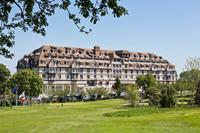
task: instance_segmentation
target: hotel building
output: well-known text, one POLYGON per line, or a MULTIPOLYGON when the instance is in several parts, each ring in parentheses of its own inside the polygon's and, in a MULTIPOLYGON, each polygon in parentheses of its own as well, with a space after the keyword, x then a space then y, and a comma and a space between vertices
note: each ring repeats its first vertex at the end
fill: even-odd
POLYGON ((105 87, 111 89, 115 81, 116 77, 120 78, 122 84, 128 84, 135 83, 136 78, 138 75, 150 73, 155 77, 158 82, 163 83, 175 83, 177 75, 176 73, 175 66, 160 56, 151 53, 135 52, 130 52, 126 50, 103 50, 98 46, 94 46, 94 48, 85 48, 63 47, 45 45, 35 50, 18 61, 17 68, 18 70, 26 68, 30 68, 36 71, 43 79, 45 91, 51 90, 66 89, 71 89, 72 85, 78 91, 84 90, 95 86, 100 86, 105 87))

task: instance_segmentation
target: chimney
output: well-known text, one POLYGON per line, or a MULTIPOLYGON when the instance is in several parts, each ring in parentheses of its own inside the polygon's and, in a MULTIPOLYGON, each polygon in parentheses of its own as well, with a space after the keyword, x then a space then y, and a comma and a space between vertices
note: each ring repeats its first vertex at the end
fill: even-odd
POLYGON ((95 56, 100 56, 100 47, 96 45, 94 47, 94 52, 95 56))

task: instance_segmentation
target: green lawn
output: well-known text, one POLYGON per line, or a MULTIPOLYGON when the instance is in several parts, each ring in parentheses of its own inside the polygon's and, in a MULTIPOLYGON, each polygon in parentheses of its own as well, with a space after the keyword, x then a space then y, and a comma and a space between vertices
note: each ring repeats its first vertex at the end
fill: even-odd
POLYGON ((142 107, 134 108, 134 109, 125 107, 126 101, 120 100, 107 100, 105 101, 89 102, 69 103, 65 103, 63 107, 58 104, 34 105, 31 107, 19 107, 11 109, 7 108, 0 108, 0 133, 66 133, 158 133, 200 133, 200 108, 181 108, 165 109, 142 107))

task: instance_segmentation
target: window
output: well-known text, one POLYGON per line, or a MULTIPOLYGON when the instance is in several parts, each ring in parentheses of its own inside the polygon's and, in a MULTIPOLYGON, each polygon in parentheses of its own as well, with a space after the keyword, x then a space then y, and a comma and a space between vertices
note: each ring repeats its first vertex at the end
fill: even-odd
POLYGON ((66 74, 66 79, 70 79, 70 75, 66 74))
POLYGON ((45 74, 42 74, 42 78, 45 79, 45 74))
POLYGON ((87 73, 91 72, 90 71, 90 69, 87 69, 87 73))
POLYGON ((94 73, 96 74, 96 69, 94 69, 94 73))
POLYGON ((83 79, 83 75, 80 75, 80 79, 83 79))
POLYGON ((81 68, 78 70, 82 73, 83 73, 83 69, 81 68))
POLYGON ((131 70, 131 73, 133 73, 133 70, 131 70))
POLYGON ((107 69, 107 73, 109 73, 109 69, 107 69))
POLYGON ((87 79, 90 79, 90 75, 87 75, 87 79))
POLYGON ((127 74, 127 70, 125 70, 126 75, 127 74))
POLYGON ((99 82, 99 85, 102 86, 102 82, 99 82))
POLYGON ((144 74, 144 71, 142 69, 142 74, 144 74))
POLYGON ((60 81, 61 77, 61 74, 58 74, 58 78, 60 81))
POLYGON ((139 71, 136 71, 137 74, 139 74, 139 71))
POLYGON ((101 69, 100 72, 103 73, 103 69, 101 69))

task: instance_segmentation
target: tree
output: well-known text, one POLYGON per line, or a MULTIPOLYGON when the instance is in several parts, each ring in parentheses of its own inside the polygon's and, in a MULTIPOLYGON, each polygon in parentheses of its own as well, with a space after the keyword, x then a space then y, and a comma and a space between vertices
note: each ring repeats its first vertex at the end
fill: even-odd
MULTIPOLYGON (((197 91, 197 85, 200 79, 200 70, 194 69, 191 70, 185 71, 180 74, 180 79, 178 80, 185 80, 186 82, 185 86, 185 90, 190 90, 192 93, 193 95, 196 89, 197 91)), ((191 96, 194 97, 194 95, 191 96)))
POLYGON ((76 1, 70 0, 2 0, 0 4, 0 20, 1 24, 0 33, 0 54, 8 58, 12 58, 13 54, 8 49, 14 46, 14 30, 17 29, 23 30, 25 32, 31 29, 35 33, 45 36, 46 32, 46 27, 48 26, 48 22, 47 18, 54 15, 56 11, 61 10, 65 11, 68 16, 68 19, 72 20, 78 29, 82 32, 88 33, 92 30, 85 30, 85 27, 80 25, 82 17, 88 19, 91 23, 96 24, 96 22, 100 20, 100 17, 106 16, 111 11, 114 17, 119 17, 127 14, 127 10, 122 6, 118 5, 120 0, 95 0, 97 1, 89 0, 74 0, 76 1), (70 11, 72 10, 79 13, 77 14, 70 11))
POLYGON ((137 85, 145 91, 146 89, 152 86, 156 85, 156 80, 154 76, 150 74, 145 74, 147 75, 141 75, 137 76, 136 83, 137 85))
POLYGON ((164 85, 162 89, 161 90, 161 96, 160 103, 161 107, 167 107, 171 108, 171 107, 175 106, 176 102, 175 94, 176 94, 175 88, 171 85, 164 85))
POLYGON ((197 87, 195 99, 195 103, 199 106, 200 106, 200 79, 197 86, 197 87))
POLYGON ((5 91, 9 78, 11 75, 9 70, 5 65, 1 64, 0 65, 0 94, 3 94, 5 91))
POLYGON ((86 89, 87 94, 89 95, 91 100, 97 100, 95 99, 100 100, 101 100, 103 95, 104 97, 107 93, 108 95, 108 90, 106 88, 100 87, 96 87, 94 88, 90 88, 86 89))
POLYGON ((132 85, 128 85, 126 88, 126 91, 128 95, 128 99, 130 103, 131 106, 133 107, 137 106, 137 103, 139 99, 139 90, 138 92, 139 89, 137 85, 131 84, 132 85))
POLYGON ((121 94, 123 90, 120 79, 117 77, 115 80, 115 84, 113 85, 113 89, 114 89, 118 97, 120 97, 121 94))
POLYGON ((38 96, 41 92, 43 85, 43 81, 42 79, 37 73, 30 69, 24 69, 22 70, 21 70, 16 73, 12 76, 10 80, 11 86, 12 88, 17 86, 18 88, 18 94, 20 94, 24 91, 27 96, 34 97, 38 96))
POLYGON ((200 70, 200 58, 198 57, 194 58, 188 58, 186 61, 185 69, 188 71, 191 70, 196 70, 194 69, 199 70, 200 70))
POLYGON ((161 93, 160 95, 161 92, 159 88, 160 87, 154 86, 147 88, 146 91, 147 98, 149 99, 149 104, 152 105, 158 106, 159 105, 160 97, 161 93))
POLYGON ((106 88, 100 87, 101 88, 96 88, 97 90, 97 99, 102 99, 102 96, 104 96, 108 94, 108 90, 106 88))
POLYGON ((196 69, 192 69, 192 70, 185 71, 180 74, 180 79, 182 79, 190 81, 194 81, 198 82, 198 79, 200 79, 200 70, 196 69))
POLYGON ((91 100, 95 101, 96 99, 97 89, 95 88, 88 88, 87 87, 86 92, 90 97, 90 101, 91 100))
POLYGON ((178 92, 179 90, 182 98, 183 95, 183 91, 188 90, 189 89, 189 85, 190 83, 185 79, 180 78, 177 82, 176 81, 175 87, 178 92))

